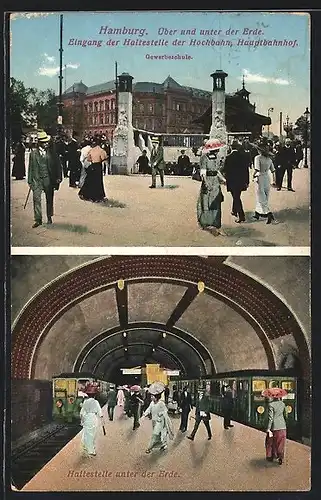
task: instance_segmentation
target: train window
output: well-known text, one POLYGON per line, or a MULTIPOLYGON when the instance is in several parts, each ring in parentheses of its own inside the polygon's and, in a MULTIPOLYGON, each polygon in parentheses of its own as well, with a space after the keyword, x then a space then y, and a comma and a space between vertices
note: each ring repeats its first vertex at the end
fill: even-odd
POLYGON ((252 384, 252 388, 253 392, 261 392, 266 389, 266 381, 264 380, 253 380, 252 384))
POLYGON ((281 385, 282 389, 284 389, 288 391, 293 391, 295 389, 294 385, 294 381, 282 381, 281 385))
POLYGON ((54 383, 55 388, 58 389, 65 389, 66 387, 66 380, 64 379, 56 379, 54 383))
POLYGON ((65 391, 55 391, 55 397, 62 398, 66 397, 66 395, 65 391))
POLYGON ((68 382, 68 393, 71 394, 76 392, 76 380, 74 379, 69 379, 68 382))
POLYGON ((280 382, 276 380, 270 380, 268 383, 268 387, 271 388, 279 388, 279 386, 280 382))

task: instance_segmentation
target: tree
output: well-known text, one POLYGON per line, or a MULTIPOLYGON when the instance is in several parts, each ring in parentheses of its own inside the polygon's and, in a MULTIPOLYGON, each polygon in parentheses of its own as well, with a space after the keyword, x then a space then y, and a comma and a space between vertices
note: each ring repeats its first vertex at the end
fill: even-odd
POLYGON ((10 77, 9 100, 10 128, 11 142, 17 142, 23 134, 24 129, 29 128, 41 128, 54 135, 56 129, 57 107, 57 97, 53 90, 48 89, 43 91, 40 91, 34 88, 27 88, 22 81, 10 77))
POLYGON ((12 142, 17 142, 23 133, 23 129, 32 125, 31 124, 33 116, 32 111, 32 107, 30 104, 30 96, 33 90, 34 89, 27 89, 22 82, 13 78, 10 78, 9 99, 10 129, 10 134, 12 142))
POLYGON ((309 143, 310 141, 310 122, 308 121, 307 123, 306 118, 304 115, 302 115, 296 120, 295 125, 293 130, 294 134, 300 136, 304 143, 309 143))

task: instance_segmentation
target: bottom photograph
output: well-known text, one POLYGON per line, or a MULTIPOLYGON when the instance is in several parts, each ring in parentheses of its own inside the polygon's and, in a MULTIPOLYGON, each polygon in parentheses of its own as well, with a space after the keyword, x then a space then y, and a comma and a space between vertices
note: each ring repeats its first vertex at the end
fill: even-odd
POLYGON ((218 256, 204 257, 171 255, 149 256, 35 256, 11 256, 11 300, 12 322, 11 351, 11 460, 10 469, 12 489, 24 491, 309 491, 311 486, 311 331, 310 320, 310 258, 302 256, 218 256))

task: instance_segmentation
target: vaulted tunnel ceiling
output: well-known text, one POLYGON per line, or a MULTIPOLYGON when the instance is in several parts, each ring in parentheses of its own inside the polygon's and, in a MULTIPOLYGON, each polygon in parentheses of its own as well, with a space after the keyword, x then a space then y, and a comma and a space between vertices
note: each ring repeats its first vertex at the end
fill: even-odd
POLYGON ((240 369, 277 367, 275 346, 280 338, 293 338, 303 359, 307 359, 308 353, 301 330, 294 316, 282 301, 259 282, 226 264, 226 257, 125 256, 99 258, 66 273, 42 289, 24 309, 13 326, 12 343, 12 377, 17 378, 50 378, 56 374, 77 369, 90 370, 106 377, 119 367, 140 365, 154 359, 169 368, 176 366, 188 376, 240 369), (204 293, 199 292, 197 284, 200 280, 205 283, 204 293), (117 280, 124 280, 124 286, 121 290, 117 285, 117 280))

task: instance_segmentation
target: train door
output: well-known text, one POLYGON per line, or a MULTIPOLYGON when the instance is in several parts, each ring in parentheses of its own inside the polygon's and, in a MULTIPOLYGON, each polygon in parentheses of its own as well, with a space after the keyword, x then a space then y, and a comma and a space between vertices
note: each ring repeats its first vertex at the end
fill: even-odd
POLYGON ((237 417, 240 421, 244 422, 248 422, 250 418, 249 411, 250 406, 249 401, 250 381, 247 379, 238 379, 235 381, 236 389, 233 395, 234 399, 234 404, 233 415, 237 417))
POLYGON ((287 417, 286 419, 287 429, 287 433, 290 438, 298 439, 301 433, 298 415, 298 399, 297 386, 296 379, 292 378, 288 378, 287 380, 280 380, 281 388, 287 390, 287 395, 282 399, 286 406, 287 417))
POLYGON ((53 379, 53 420, 63 421, 64 420, 67 407, 67 394, 66 379, 53 379))
POLYGON ((258 429, 262 429, 266 428, 267 422, 267 406, 266 397, 262 396, 262 392, 266 389, 268 385, 268 381, 266 379, 252 378, 251 398, 251 402, 250 419, 249 423, 258 429))

